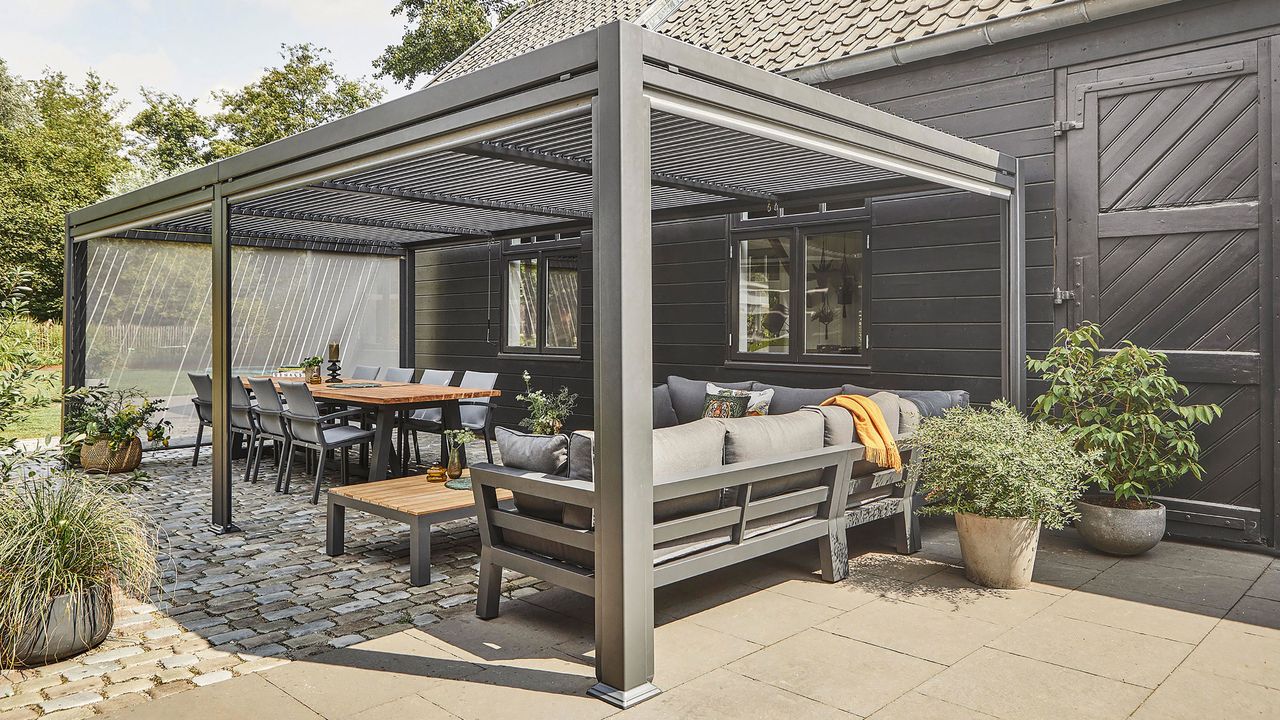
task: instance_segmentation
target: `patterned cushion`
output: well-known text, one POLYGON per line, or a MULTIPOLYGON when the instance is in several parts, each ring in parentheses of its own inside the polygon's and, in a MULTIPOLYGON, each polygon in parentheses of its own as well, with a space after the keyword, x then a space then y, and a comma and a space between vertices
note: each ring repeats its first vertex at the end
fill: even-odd
MULTIPOLYGON (((679 423, 689 423, 701 418, 705 399, 707 382, 703 380, 692 380, 673 375, 667 378, 667 384, 673 407, 679 423)), ((735 383, 717 383, 720 387, 732 389, 751 390, 755 384, 751 381, 735 383)))
POLYGON ((706 393, 702 413, 702 418, 718 418, 722 419, 739 418, 746 416, 749 398, 746 394, 739 395, 730 393, 706 393))
MULTIPOLYGON (((769 409, 774 393, 773 389, 757 390, 745 390, 721 387, 713 383, 708 383, 706 389, 708 396, 715 395, 727 395, 747 398, 747 407, 743 416, 761 416, 770 414, 769 409)), ((705 410, 706 406, 704 402, 704 417, 707 417, 705 410)))

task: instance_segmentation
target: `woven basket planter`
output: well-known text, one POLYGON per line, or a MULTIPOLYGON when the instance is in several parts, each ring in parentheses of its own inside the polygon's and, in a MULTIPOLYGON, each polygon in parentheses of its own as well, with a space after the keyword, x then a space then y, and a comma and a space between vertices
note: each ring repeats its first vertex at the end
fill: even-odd
POLYGON ((122 448, 112 451, 107 440, 100 440, 91 444, 87 444, 80 450, 80 464, 86 471, 108 473, 131 472, 139 467, 142 454, 142 443, 138 438, 134 438, 129 444, 122 448))

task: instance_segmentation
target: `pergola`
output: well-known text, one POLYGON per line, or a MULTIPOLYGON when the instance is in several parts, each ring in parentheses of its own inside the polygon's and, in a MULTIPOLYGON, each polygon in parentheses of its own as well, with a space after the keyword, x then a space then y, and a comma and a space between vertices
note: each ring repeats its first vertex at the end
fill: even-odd
POLYGON ((75 310, 85 291, 85 240, 106 237, 167 237, 177 233, 212 244, 212 364, 214 381, 213 524, 218 531, 233 531, 230 424, 231 246, 307 242, 349 248, 420 247, 544 233, 592 221, 594 412, 596 440, 596 636, 598 684, 593 693, 624 707, 654 694, 653 685, 651 220, 706 216, 785 203, 950 188, 988 195, 1001 201, 1002 388, 1007 399, 1021 406, 1025 398, 1024 189, 1016 158, 620 21, 265 146, 69 214, 67 221, 66 286, 68 383, 84 382, 84 320, 75 310))

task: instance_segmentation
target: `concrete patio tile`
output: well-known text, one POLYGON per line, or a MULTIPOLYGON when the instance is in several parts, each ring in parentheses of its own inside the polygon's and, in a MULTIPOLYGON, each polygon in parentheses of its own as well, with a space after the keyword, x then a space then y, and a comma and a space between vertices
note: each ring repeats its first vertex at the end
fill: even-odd
POLYGON ((561 645, 589 647, 594 644, 594 632, 591 626, 577 621, 567 616, 544 609, 520 600, 513 600, 501 603, 499 616, 491 620, 482 620, 471 614, 453 616, 446 621, 407 631, 411 635, 451 654, 469 661, 489 663, 535 656, 544 650, 561 645))
POLYGON ((1133 720, 1203 720, 1207 718, 1275 718, 1280 707, 1280 691, 1231 678, 1207 673, 1187 667, 1180 667, 1154 692, 1132 716, 1133 720))
POLYGON ((918 690, 922 693, 990 715, 1011 720, 1060 720, 1066 716, 1076 720, 1103 720, 1126 717, 1141 704, 1150 691, 1144 688, 984 647, 923 684, 918 690))
POLYGON ((425 699, 464 720, 528 720, 532 718, 555 718, 559 720, 598 720, 615 713, 617 708, 586 695, 586 691, 595 684, 594 667, 576 662, 565 656, 548 656, 505 661, 502 665, 487 665, 481 672, 464 679, 443 681, 418 694, 425 699))
POLYGON ((870 716, 869 720, 990 720, 992 716, 913 691, 909 692, 870 716))
POLYGON ((854 716, 814 700, 724 669, 717 669, 613 717, 623 720, 738 720, 747 717, 770 718, 791 718, 809 720, 851 720, 854 716))
POLYGON ((663 689, 668 690, 761 649, 761 645, 703 626, 688 620, 684 620, 663 625, 655 630, 655 675, 654 684, 663 689))
POLYGON ((1247 592, 1246 595, 1280 602, 1280 563, 1273 563, 1255 582, 1247 592))
POLYGON ((207 720, 212 717, 221 720, 259 720, 264 717, 273 720, 318 720, 321 716, 256 674, 237 678, 186 693, 172 695, 149 702, 131 706, 100 717, 134 720, 207 720))
POLYGON ((1159 684, 1195 649, 1193 645, 1097 624, 1059 615, 1039 615, 1019 625, 988 644, 992 648, 1153 689, 1159 684))
POLYGON ((850 558, 849 565, 851 573, 863 573, 910 583, 920 580, 953 567, 949 564, 932 560, 917 555, 903 555, 877 552, 873 552, 850 558))
POLYGON ((1205 639, 1190 655, 1183 666, 1280 690, 1280 637, 1258 635, 1242 631, 1233 627, 1220 626, 1214 628, 1205 639))
POLYGON ((729 665, 728 669, 843 710, 864 716, 869 715, 942 670, 944 666, 817 629, 809 629, 729 665))
POLYGON ((458 720, 456 716, 422 697, 417 695, 411 695, 369 709, 352 716, 350 720, 396 720, 412 718, 414 720, 458 720))
POLYGON ((685 618, 703 611, 758 592, 760 588, 752 585, 735 581, 723 573, 718 572, 709 574, 705 583, 701 582, 702 578, 694 578, 655 589, 655 618, 659 621, 685 618))
POLYGON ((1246 596, 1228 613, 1221 624, 1222 627, 1238 629, 1242 632, 1271 637, 1280 637, 1280 602, 1258 597, 1246 596))
POLYGON ((810 602, 835 608, 839 610, 852 610, 882 597, 887 593, 901 592, 907 587, 907 583, 901 581, 863 573, 851 573, 849 577, 836 583, 827 583, 817 574, 801 579, 793 579, 771 586, 767 590, 810 602))
POLYGON ((912 584, 900 591, 885 593, 890 598, 947 612, 953 612, 1009 627, 1028 618, 1054 603, 1058 596, 1027 589, 1021 590, 1000 590, 983 587, 969 581, 960 569, 948 569, 912 584))
POLYGON ((919 605, 888 599, 881 599, 839 616, 819 626, 822 630, 949 666, 1005 632, 1008 628, 982 620, 919 605))
POLYGON ((1073 528, 1061 530, 1046 530, 1041 533, 1038 549, 1038 558, 1058 563, 1088 568, 1100 572, 1106 570, 1120 562, 1120 558, 1102 554, 1088 547, 1073 528))
POLYGON ((559 587, 553 587, 549 589, 533 593, 520 599, 526 602, 550 611, 565 615, 582 623, 594 623, 594 598, 559 587))
POLYGON ((1081 591, 1125 596, 1137 594, 1218 608, 1225 612, 1239 600, 1252 585, 1252 581, 1203 571, 1190 570, 1151 563, 1134 563, 1122 562, 1101 573, 1098 577, 1080 587, 1081 591))
POLYGON ((837 615, 841 611, 826 605, 820 605, 773 592, 757 591, 752 594, 732 600, 690 616, 686 619, 701 625, 761 645, 769 645, 819 624, 837 615))
POLYGON ((1174 541, 1162 541, 1146 553, 1122 560, 1125 566, 1154 564, 1180 569, 1226 576, 1255 582, 1271 563, 1272 558, 1255 552, 1190 544, 1174 541))
POLYGON ((1070 593, 1044 611, 1044 615, 1056 615, 1186 643, 1196 643, 1203 639, 1217 623, 1223 611, 1205 606, 1134 594, 1120 597, 1081 590, 1070 593))
POLYGON ((481 668, 405 633, 397 633, 381 638, 291 663, 257 674, 326 718, 338 720, 391 701, 426 690, 451 678, 469 677, 480 672, 481 668))
POLYGON ((1065 595, 1096 577, 1102 570, 1062 562, 1039 554, 1034 567, 1032 583, 1029 589, 1055 595, 1065 595))

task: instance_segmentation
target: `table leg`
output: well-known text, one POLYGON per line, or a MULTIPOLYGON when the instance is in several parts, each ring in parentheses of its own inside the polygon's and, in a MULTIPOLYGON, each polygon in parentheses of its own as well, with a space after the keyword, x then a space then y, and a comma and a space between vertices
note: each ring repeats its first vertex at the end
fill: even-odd
POLYGON ((373 449, 372 460, 368 476, 369 481, 379 481, 387 478, 389 469, 392 465, 394 453, 393 443, 395 410, 389 408, 379 407, 377 411, 373 449))
POLYGON ((345 512, 345 507, 334 502, 334 498, 330 497, 328 503, 326 525, 326 551, 329 556, 338 556, 343 554, 345 550, 344 526, 345 512))
MULTIPOLYGON (((442 425, 445 430, 452 430, 461 429, 460 404, 456 401, 443 403, 442 408, 442 425)), ((451 451, 448 440, 442 434, 441 443, 441 464, 448 467, 451 451)), ((466 455, 464 451, 461 464, 466 468, 466 455)))
POLYGON ((410 562, 410 582, 412 586, 418 587, 430 584, 431 571, 430 564, 431 524, 426 517, 417 517, 410 524, 410 542, 409 546, 410 562))

